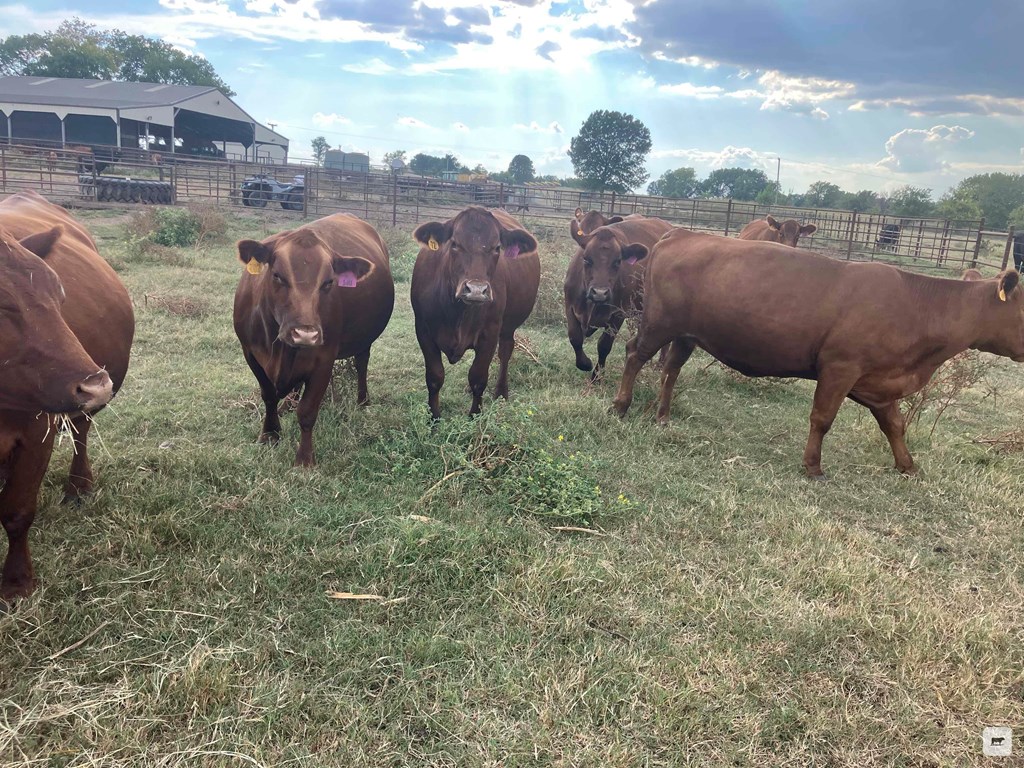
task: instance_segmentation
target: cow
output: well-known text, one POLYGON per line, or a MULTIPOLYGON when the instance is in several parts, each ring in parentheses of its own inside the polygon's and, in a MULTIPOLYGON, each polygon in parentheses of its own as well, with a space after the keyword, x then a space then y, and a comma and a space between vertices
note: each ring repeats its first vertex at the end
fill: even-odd
POLYGON ((625 217, 618 215, 607 216, 597 211, 592 210, 584 214, 581 208, 577 208, 574 219, 576 226, 574 231, 581 235, 586 235, 591 233, 598 228, 626 220, 642 219, 646 218, 641 214, 630 214, 625 217))
POLYGON ((132 301, 116 273, 98 254, 93 237, 64 210, 32 191, 22 191, 0 202, 0 518, 8 536, 8 550, 0 581, 0 598, 7 600, 30 595, 36 584, 27 536, 37 510, 40 487, 52 454, 59 413, 67 417, 75 451, 64 493, 65 501, 74 502, 92 490, 93 475, 88 455, 88 438, 92 417, 119 390, 127 371, 134 330, 132 301))
POLYGON ((900 399, 919 391, 943 363, 969 347, 1024 362, 1024 290, 1019 286, 1020 274, 1010 269, 991 279, 970 281, 933 277, 906 272, 885 264, 847 262, 771 243, 742 241, 676 229, 654 247, 645 276, 645 308, 638 335, 627 346, 627 362, 612 410, 624 417, 631 403, 635 378, 643 364, 666 343, 672 342, 663 371, 657 420, 667 423, 673 387, 681 367, 697 346, 746 376, 798 377, 817 381, 803 463, 808 476, 822 479, 821 445, 845 397, 868 408, 889 441, 897 470, 910 475, 917 471, 904 440, 905 425, 899 406, 900 399))
POLYGON ((805 224, 801 225, 798 221, 791 219, 780 222, 770 215, 762 219, 758 219, 747 224, 738 235, 738 239, 775 242, 796 248, 800 237, 813 234, 818 228, 813 224, 805 224))
POLYGON ((411 296, 417 338, 424 357, 429 408, 435 421, 441 415, 439 394, 445 379, 442 352, 453 365, 471 348, 475 353, 468 377, 472 400, 470 415, 479 414, 490 367, 496 348, 500 366, 494 396, 508 398, 508 363, 513 351, 515 330, 528 318, 536 300, 540 279, 540 265, 536 239, 510 215, 501 210, 470 206, 446 222, 426 222, 415 229, 414 237, 421 245, 413 270, 411 296))
POLYGON ((876 248, 894 251, 897 249, 901 233, 901 225, 894 223, 884 223, 876 240, 876 248))
POLYGON ((234 297, 233 323, 245 360, 258 382, 266 412, 258 442, 276 444, 280 438, 279 401, 302 387, 297 413, 301 434, 293 464, 306 468, 316 465, 312 434, 324 396, 331 380, 335 360, 353 357, 358 377, 357 403, 368 405, 367 372, 371 347, 387 326, 394 307, 394 286, 387 247, 371 225, 349 214, 335 214, 261 240, 243 239, 237 243, 238 257, 244 267, 234 297))
POLYGON ((588 234, 581 234, 576 224, 570 224, 570 234, 579 246, 568 267, 564 284, 564 304, 569 340, 574 350, 578 369, 592 372, 591 381, 597 381, 626 315, 642 309, 643 264, 639 262, 662 236, 674 227, 657 217, 622 221, 601 227, 588 234), (583 349, 583 341, 599 329, 603 330, 598 345, 598 361, 595 367, 583 349))
POLYGON ((973 268, 969 268, 964 270, 961 276, 961 280, 968 281, 984 280, 982 273, 977 269, 973 268))

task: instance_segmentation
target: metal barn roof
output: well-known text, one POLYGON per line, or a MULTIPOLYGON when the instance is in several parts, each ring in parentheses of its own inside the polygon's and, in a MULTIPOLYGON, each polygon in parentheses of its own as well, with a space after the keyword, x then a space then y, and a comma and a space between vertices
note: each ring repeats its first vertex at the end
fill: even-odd
POLYGON ((187 86, 163 84, 46 77, 8 76, 0 78, 0 101, 29 104, 61 106, 102 107, 113 109, 123 109, 148 106, 171 106, 218 89, 210 86, 187 86))

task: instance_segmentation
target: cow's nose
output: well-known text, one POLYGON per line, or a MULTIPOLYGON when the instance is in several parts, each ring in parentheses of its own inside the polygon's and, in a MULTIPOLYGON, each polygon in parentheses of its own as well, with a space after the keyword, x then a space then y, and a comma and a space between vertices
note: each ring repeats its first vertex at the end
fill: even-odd
POLYGON ((458 299, 464 302, 473 303, 486 303, 492 300, 491 286, 489 282, 468 280, 463 283, 458 295, 458 299))
POLYGON ((610 290, 606 288, 596 288, 590 287, 588 294, 588 299, 595 303, 604 303, 608 301, 610 297, 610 290))
POLYGON ((294 346, 305 347, 319 346, 322 342, 320 329, 309 326, 304 327, 296 327, 291 330, 290 337, 290 341, 294 346))
POLYGON ((91 410, 99 407, 109 402, 113 394, 113 385, 107 371, 101 370, 78 383, 74 390, 74 397, 82 410, 91 410))

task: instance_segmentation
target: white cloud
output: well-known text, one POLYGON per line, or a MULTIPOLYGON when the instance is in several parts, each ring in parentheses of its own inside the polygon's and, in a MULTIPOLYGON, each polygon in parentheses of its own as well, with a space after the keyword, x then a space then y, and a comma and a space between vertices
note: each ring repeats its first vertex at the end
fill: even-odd
POLYGON ((376 75, 385 75, 395 72, 396 68, 388 64, 379 58, 375 58, 363 63, 350 64, 340 67, 345 71, 357 74, 376 75))
POLYGON ((678 96, 700 99, 704 99, 717 98, 723 95, 724 89, 719 86, 699 86, 688 82, 684 82, 673 85, 662 85, 657 87, 660 92, 678 96))
POLYGON ((311 118, 314 125, 319 128, 330 128, 347 125, 352 125, 352 120, 343 116, 333 113, 327 114, 320 112, 316 112, 311 118))
POLYGON ((950 164, 945 157, 952 146, 959 142, 970 139, 975 135, 973 131, 961 126, 936 125, 929 129, 905 129, 891 136, 885 144, 886 157, 879 161, 877 165, 891 170, 909 173, 920 173, 946 170, 950 164))
POLYGON ((513 127, 515 130, 535 133, 548 134, 564 134, 564 129, 557 121, 553 121, 546 126, 541 126, 537 121, 532 121, 529 125, 520 123, 514 124, 513 127))
POLYGON ((778 156, 774 153, 755 150, 748 147, 737 147, 729 145, 718 151, 691 149, 679 149, 655 151, 651 153, 652 158, 675 158, 687 161, 699 170, 704 169, 714 170, 719 168, 774 169, 778 156))

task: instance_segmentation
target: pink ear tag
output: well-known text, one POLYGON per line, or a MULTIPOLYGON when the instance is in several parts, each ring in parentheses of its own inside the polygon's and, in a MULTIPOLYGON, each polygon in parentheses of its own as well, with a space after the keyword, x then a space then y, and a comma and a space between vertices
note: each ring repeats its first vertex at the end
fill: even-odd
POLYGON ((520 253, 520 249, 518 244, 514 244, 507 247, 504 252, 504 256, 507 258, 514 258, 518 257, 520 253))
POLYGON ((356 286, 358 281, 356 275, 349 270, 338 275, 337 284, 339 287, 352 288, 356 286))
POLYGON ((634 257, 630 257, 625 259, 626 263, 631 265, 635 265, 638 261, 638 259, 634 257))

